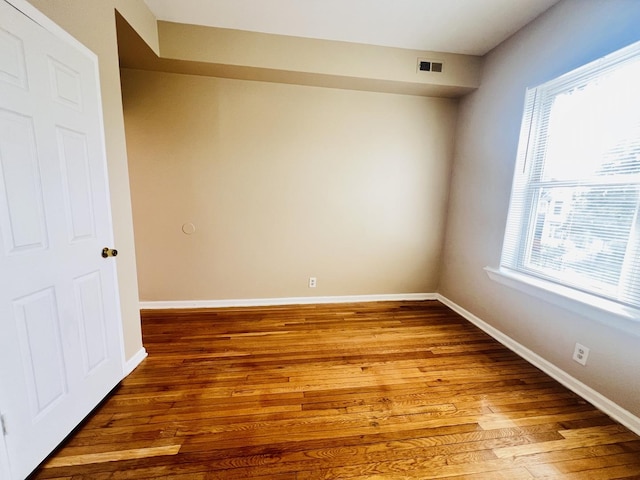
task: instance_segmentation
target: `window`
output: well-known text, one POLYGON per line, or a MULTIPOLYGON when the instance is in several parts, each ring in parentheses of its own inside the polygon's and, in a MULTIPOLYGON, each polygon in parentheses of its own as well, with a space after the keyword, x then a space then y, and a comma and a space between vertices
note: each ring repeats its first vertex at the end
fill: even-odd
POLYGON ((500 268, 610 300, 625 306, 640 307, 640 43, 629 47, 527 91, 516 170, 500 268))

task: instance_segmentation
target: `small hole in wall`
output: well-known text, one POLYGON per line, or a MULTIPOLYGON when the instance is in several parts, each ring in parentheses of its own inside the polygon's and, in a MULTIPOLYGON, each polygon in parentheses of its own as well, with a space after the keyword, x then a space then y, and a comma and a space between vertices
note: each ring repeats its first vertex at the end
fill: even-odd
POLYGON ((195 234, 196 229, 195 225, 192 223, 186 223, 182 225, 182 229, 183 233, 187 235, 192 235, 194 232, 195 234))

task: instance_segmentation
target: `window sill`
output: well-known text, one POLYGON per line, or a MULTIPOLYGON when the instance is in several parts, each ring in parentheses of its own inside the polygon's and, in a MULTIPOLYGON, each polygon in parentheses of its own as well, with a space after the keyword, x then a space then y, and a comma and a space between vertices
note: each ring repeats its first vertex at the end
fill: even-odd
POLYGON ((612 327, 640 336, 640 310, 623 306, 615 302, 578 291, 505 269, 497 269, 489 267, 485 267, 486 274, 493 280, 501 284, 583 316, 612 327))

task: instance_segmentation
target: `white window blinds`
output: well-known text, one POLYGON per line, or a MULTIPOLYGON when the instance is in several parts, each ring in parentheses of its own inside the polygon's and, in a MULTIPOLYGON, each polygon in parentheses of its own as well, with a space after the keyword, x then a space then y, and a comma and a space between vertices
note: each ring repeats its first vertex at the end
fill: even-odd
POLYGON ((535 88, 528 90, 527 94, 501 267, 556 283, 635 307, 640 307, 640 43, 627 48, 535 88))

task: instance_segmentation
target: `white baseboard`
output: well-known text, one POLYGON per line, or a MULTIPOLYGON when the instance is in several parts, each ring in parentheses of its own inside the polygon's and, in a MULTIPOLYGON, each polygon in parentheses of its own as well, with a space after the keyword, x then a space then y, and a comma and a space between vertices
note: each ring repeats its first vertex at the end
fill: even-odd
POLYGON ((436 300, 438 296, 434 293, 412 293, 406 294, 366 295, 302 297, 247 299, 213 300, 169 301, 160 301, 140 302, 140 309, 175 309, 208 308, 242 307, 261 306, 295 305, 312 304, 356 303, 361 302, 393 301, 414 300, 412 301, 431 300, 436 300))
POLYGON ((142 347, 133 357, 126 361, 123 368, 124 372, 124 377, 127 377, 147 356, 146 348, 142 347))
POLYGON ((535 353, 505 334, 485 322, 478 317, 442 295, 437 294, 436 299, 447 306, 521 357, 547 374, 572 391, 583 398, 608 415, 640 436, 640 418, 625 409, 601 394, 535 353))

